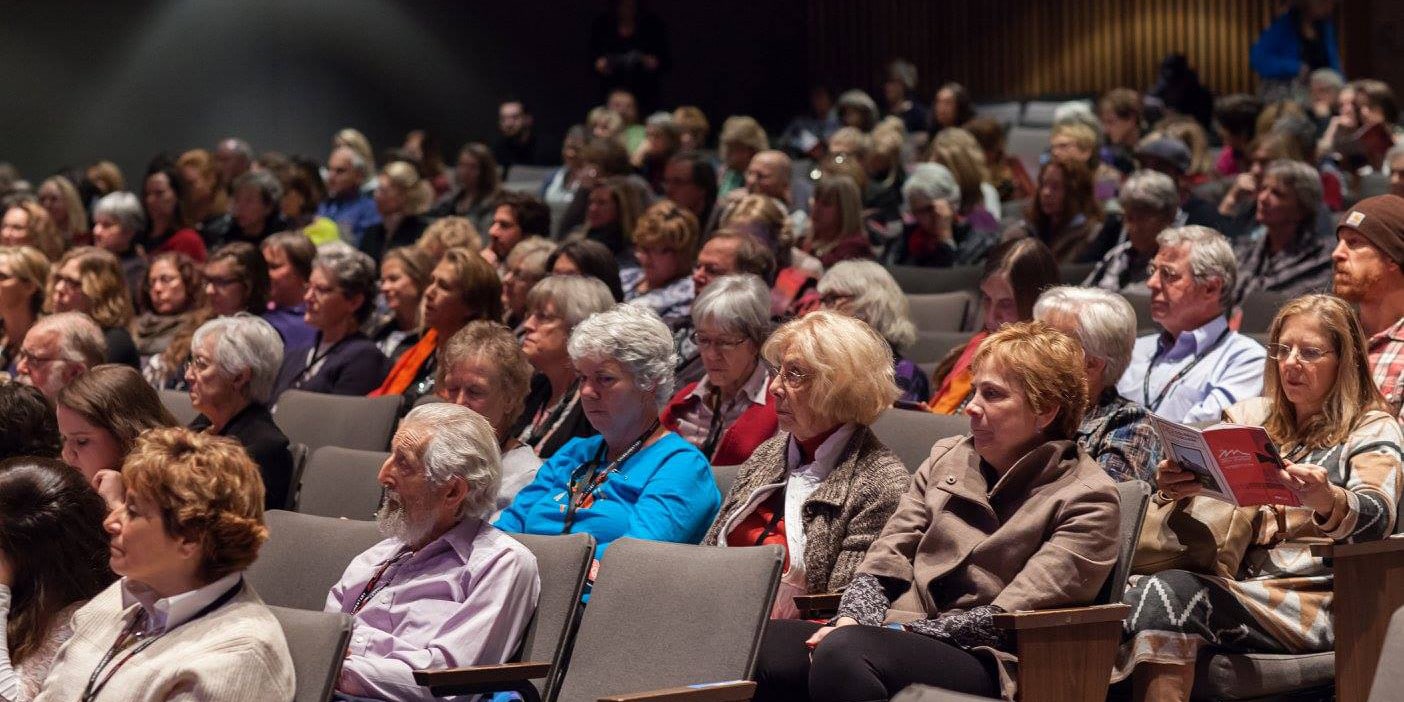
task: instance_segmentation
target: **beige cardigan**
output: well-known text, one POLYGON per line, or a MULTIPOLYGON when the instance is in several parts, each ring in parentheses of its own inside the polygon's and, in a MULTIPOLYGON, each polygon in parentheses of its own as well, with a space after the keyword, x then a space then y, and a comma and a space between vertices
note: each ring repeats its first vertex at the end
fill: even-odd
MULTIPOLYGON (((120 667, 97 698, 99 702, 175 700, 205 701, 230 700, 291 701, 295 692, 292 661, 280 625, 247 582, 238 595, 212 613, 177 627, 120 667)), ((73 614, 73 637, 62 647, 36 702, 71 702, 80 699, 93 671, 139 608, 138 604, 123 610, 120 579, 73 614)))

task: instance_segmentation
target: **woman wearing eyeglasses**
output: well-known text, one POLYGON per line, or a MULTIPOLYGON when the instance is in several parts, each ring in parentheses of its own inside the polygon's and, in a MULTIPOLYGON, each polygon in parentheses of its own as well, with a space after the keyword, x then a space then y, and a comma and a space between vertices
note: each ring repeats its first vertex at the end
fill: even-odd
MULTIPOLYGON (((1136 611, 1119 655, 1116 680, 1134 674, 1146 700, 1189 700, 1198 654, 1203 648, 1240 653, 1300 654, 1333 650, 1332 571, 1326 563, 1310 554, 1311 543, 1371 541, 1388 537, 1395 522, 1404 435, 1372 380, 1363 330, 1346 302, 1330 295, 1307 295, 1285 303, 1271 326, 1263 397, 1242 401, 1225 410, 1226 421, 1264 427, 1288 465, 1280 478, 1296 492, 1302 506, 1267 505, 1252 509, 1253 537, 1235 579, 1171 569, 1140 579, 1124 596, 1136 611)), ((1202 491, 1193 474, 1161 460, 1157 476, 1157 501, 1186 500, 1202 491)))
POLYGON ((769 290, 758 277, 751 275, 730 275, 714 279, 692 306, 693 338, 706 374, 701 380, 683 387, 672 399, 661 415, 662 423, 701 450, 714 465, 738 465, 744 462, 758 446, 775 435, 778 426, 774 398, 767 391, 771 377, 766 364, 761 361, 760 350, 771 330, 769 290))
POLYGON ((102 329, 107 348, 106 361, 113 363, 121 363, 136 368, 140 367, 139 355, 127 327, 133 315, 132 299, 119 261, 115 255, 104 249, 92 246, 85 246, 69 250, 53 267, 49 282, 48 311, 52 313, 79 312, 86 314, 102 329))
MULTIPOLYGON (((782 326, 766 341, 762 350, 767 363, 776 370, 769 379, 767 406, 778 418, 780 433, 751 450, 703 544, 727 546, 750 546, 771 543, 785 547, 788 560, 771 616, 778 618, 798 618, 793 596, 836 591, 847 586, 870 544, 876 539, 909 484, 909 473, 901 462, 872 432, 869 425, 890 405, 899 392, 893 378, 890 346, 866 324, 838 313, 820 310, 782 326)), ((704 299, 713 294, 714 287, 729 278, 721 278, 706 290, 704 299)))
POLYGON ((539 534, 591 533, 597 541, 596 558, 616 539, 623 537, 683 543, 699 543, 716 514, 721 498, 706 458, 692 445, 662 425, 658 415, 672 388, 676 358, 670 329, 649 309, 632 305, 621 305, 583 320, 571 333, 568 348, 578 376, 579 405, 600 436, 571 439, 540 468, 534 480, 520 491, 494 524, 505 531, 539 534))
POLYGON ((625 301, 650 307, 666 321, 686 317, 695 296, 694 285, 690 275, 700 243, 700 227, 695 215, 666 199, 649 207, 640 218, 633 233, 634 253, 640 265, 637 277, 627 270, 622 277, 636 279, 624 281, 625 301))

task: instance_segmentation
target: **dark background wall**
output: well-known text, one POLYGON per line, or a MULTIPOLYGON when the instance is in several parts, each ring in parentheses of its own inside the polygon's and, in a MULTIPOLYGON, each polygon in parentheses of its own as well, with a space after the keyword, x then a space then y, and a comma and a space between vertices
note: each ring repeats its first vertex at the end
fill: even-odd
MULTIPOLYGON (((106 158, 116 161, 132 179, 155 153, 212 145, 223 136, 240 135, 260 151, 272 149, 324 158, 333 132, 348 125, 366 132, 377 152, 398 145, 407 130, 424 127, 438 134, 448 154, 467 139, 489 139, 495 128, 497 99, 515 92, 534 105, 543 131, 558 136, 601 100, 587 51, 590 21, 606 3, 540 0, 497 2, 438 0, 125 0, 113 4, 78 0, 51 0, 41 3, 6 3, 0 27, 0 67, 6 87, 0 105, 0 156, 33 180, 66 165, 106 158)), ((651 6, 667 25, 675 62, 664 82, 664 100, 698 103, 719 124, 723 115, 747 112, 777 126, 805 101, 805 0, 709 0, 699 3, 654 2, 651 6)))
MULTIPOLYGON (((498 98, 515 91, 535 106, 541 130, 555 139, 599 100, 598 84, 589 67, 588 35, 591 19, 607 4, 602 0, 206 0, 5 2, 0 27, 0 154, 33 180, 64 166, 111 158, 133 177, 156 152, 212 145, 222 136, 241 135, 257 148, 325 157, 331 134, 345 125, 362 129, 378 151, 398 145, 407 130, 423 127, 437 133, 448 155, 466 140, 491 138, 498 98)), ((881 66, 896 55, 913 59, 920 69, 923 97, 944 79, 964 81, 979 99, 1097 91, 1121 83, 1144 89, 1154 80, 1155 61, 1170 49, 1188 52, 1211 87, 1223 91, 1253 89, 1245 48, 1276 9, 1272 0, 705 0, 698 2, 654 0, 645 3, 667 24, 675 66, 663 83, 664 104, 697 103, 712 118, 714 133, 727 114, 750 113, 775 130, 804 105, 808 85, 818 76, 837 90, 855 86, 877 89, 881 66)), ((1340 5, 1347 73, 1404 81, 1398 56, 1404 1, 1351 0, 1340 5)))

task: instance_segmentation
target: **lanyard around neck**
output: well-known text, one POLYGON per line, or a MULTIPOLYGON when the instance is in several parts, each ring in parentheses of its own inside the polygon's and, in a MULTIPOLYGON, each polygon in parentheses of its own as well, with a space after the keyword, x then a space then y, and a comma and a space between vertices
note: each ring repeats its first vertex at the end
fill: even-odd
POLYGON ((602 469, 597 469, 604 460, 608 446, 607 441, 601 441, 601 445, 593 459, 585 463, 572 474, 568 488, 568 500, 562 533, 569 533, 574 521, 577 509, 592 501, 593 494, 608 478, 614 472, 639 451, 647 440, 660 426, 659 420, 655 419, 651 425, 617 458, 602 469))
POLYGON ((1173 375, 1152 401, 1150 394, 1150 377, 1154 364, 1160 353, 1153 356, 1143 379, 1143 395, 1147 406, 1152 412, 1156 412, 1167 396, 1171 389, 1205 358, 1215 350, 1227 337, 1232 329, 1225 328, 1203 353, 1194 356, 1190 363, 1173 375))

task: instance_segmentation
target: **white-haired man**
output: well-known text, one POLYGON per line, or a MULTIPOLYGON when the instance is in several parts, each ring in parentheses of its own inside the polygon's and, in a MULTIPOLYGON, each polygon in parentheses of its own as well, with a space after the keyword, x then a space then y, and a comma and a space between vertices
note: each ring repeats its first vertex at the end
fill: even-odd
POLYGON ((1230 329, 1225 316, 1231 305, 1238 272, 1233 250, 1221 233, 1198 225, 1167 229, 1157 236, 1158 247, 1146 282, 1151 294, 1151 316, 1162 331, 1136 340, 1131 362, 1117 386, 1123 396, 1146 405, 1149 410, 1172 421, 1193 423, 1220 419, 1224 409, 1241 400, 1262 394, 1266 352, 1261 344, 1230 329))
POLYGON ((353 635, 336 689, 342 699, 434 700, 428 689, 414 683, 413 670, 503 663, 513 654, 535 608, 540 587, 536 559, 522 544, 482 520, 493 511, 501 477, 501 460, 495 432, 486 419, 467 408, 442 402, 416 408, 402 421, 378 478, 387 495, 377 518, 386 539, 353 560, 340 581, 330 591, 325 609, 355 616, 353 635))
POLYGON ((87 315, 77 312, 67 312, 40 318, 27 332, 21 344, 16 367, 19 381, 37 388, 48 398, 54 399, 62 388, 92 367, 104 362, 107 348, 102 331, 87 315))
POLYGON ((1061 286, 1043 291, 1034 307, 1033 316, 1078 340, 1083 346, 1090 404, 1077 433, 1077 440, 1115 481, 1138 479, 1152 482, 1160 451, 1160 441, 1148 419, 1149 412, 1144 406, 1122 396, 1115 387, 1130 362, 1135 341, 1136 317, 1131 304, 1118 294, 1100 288, 1061 286))
POLYGON ((382 222, 372 197, 362 192, 362 185, 372 176, 369 165, 361 155, 349 147, 341 146, 332 151, 328 160, 327 186, 328 196, 317 208, 317 215, 326 217, 336 222, 344 240, 357 247, 366 229, 382 222))

